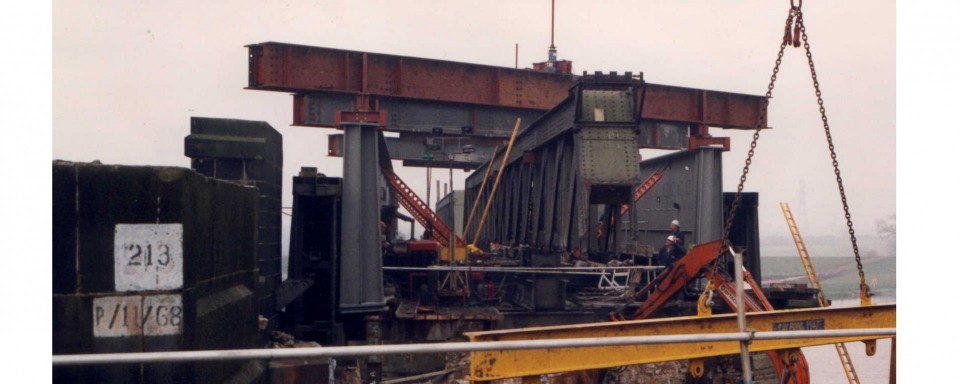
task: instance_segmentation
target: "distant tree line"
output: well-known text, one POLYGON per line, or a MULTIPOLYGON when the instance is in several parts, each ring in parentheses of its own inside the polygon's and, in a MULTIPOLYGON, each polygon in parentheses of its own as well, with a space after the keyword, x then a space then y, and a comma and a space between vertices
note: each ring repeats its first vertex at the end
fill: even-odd
POLYGON ((878 235, 887 242, 891 250, 891 254, 895 256, 896 252, 896 214, 892 214, 886 219, 881 219, 876 221, 876 227, 878 235))

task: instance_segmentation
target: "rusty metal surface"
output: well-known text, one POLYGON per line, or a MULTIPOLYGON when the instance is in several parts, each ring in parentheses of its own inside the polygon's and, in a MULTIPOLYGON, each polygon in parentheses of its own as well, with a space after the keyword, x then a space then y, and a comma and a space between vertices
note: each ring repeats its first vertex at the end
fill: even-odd
POLYGON ((572 76, 534 71, 430 59, 269 42, 247 45, 249 52, 248 89, 294 92, 316 91, 354 93, 470 103, 545 110, 551 108, 566 96, 566 92, 572 82, 572 76))
POLYGON ((758 125, 766 127, 766 118, 758 122, 758 117, 764 98, 759 96, 697 89, 657 84, 648 84, 644 98, 644 103, 641 117, 645 119, 692 123, 701 123, 711 127, 739 129, 755 129, 758 125))
MULTIPOLYGON (((270 42, 249 45, 248 89, 289 92, 314 96, 323 94, 323 108, 353 110, 356 95, 371 95, 381 102, 388 100, 416 100, 490 106, 497 110, 505 108, 516 114, 520 110, 546 112, 567 97, 569 89, 579 77, 571 75, 448 61, 270 42)), ((763 97, 757 96, 656 84, 649 84, 644 95, 642 119, 691 123, 723 128, 750 129, 756 127, 763 97)), ((295 125, 326 124, 313 113, 320 110, 298 95, 302 99, 294 102, 295 125)), ((524 120, 533 121, 527 116, 521 116, 524 120)))

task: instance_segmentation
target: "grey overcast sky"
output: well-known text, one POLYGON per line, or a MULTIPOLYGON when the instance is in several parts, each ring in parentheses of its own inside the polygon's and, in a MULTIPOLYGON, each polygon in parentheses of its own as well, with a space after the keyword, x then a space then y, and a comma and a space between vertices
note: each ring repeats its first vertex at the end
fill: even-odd
MULTIPOLYGON (((247 79, 246 44, 272 41, 512 67, 515 42, 519 44, 521 67, 545 60, 550 36, 550 1, 418 1, 59 1, 53 3, 53 159, 123 164, 190 166, 182 150, 191 115, 266 121, 284 135, 285 167, 284 206, 290 205, 290 178, 302 166, 317 166, 327 175, 341 175, 341 161, 325 156, 327 129, 292 127, 291 96, 281 93, 244 90, 247 79)), ((573 61, 574 71, 643 71, 648 82, 761 95, 765 91, 782 33, 789 1, 556 1, 556 42, 560 58, 573 61)), ((807 1, 804 5, 806 24, 856 229, 865 234, 875 233, 874 221, 896 213, 895 3, 888 0, 807 1)), ((764 236, 788 235, 777 202, 791 202, 805 235, 845 235, 846 228, 803 48, 787 50, 771 105, 769 124, 775 129, 763 132, 745 190, 761 192, 761 230, 764 236)), ((713 135, 733 137, 732 150, 724 156, 724 188, 735 190, 750 139, 750 132, 712 130, 713 135)), ((407 169, 400 174, 424 196, 425 170, 407 169)), ((457 172, 455 186, 462 187, 463 173, 457 172)))

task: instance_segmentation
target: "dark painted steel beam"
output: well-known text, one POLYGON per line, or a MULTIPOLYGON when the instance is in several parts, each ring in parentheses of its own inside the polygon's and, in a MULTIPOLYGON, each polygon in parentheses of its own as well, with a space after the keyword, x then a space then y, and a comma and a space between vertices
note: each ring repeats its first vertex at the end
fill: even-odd
MULTIPOLYGON (((508 139, 517 118, 521 118, 523 129, 542 115, 545 110, 486 106, 430 100, 421 100, 382 96, 376 96, 375 101, 377 109, 388 113, 383 130, 399 132, 430 133, 439 128, 446 135, 456 135, 472 137, 508 139)), ((336 127, 334 117, 337 110, 353 110, 357 96, 333 92, 294 94, 293 125, 312 127, 336 127)))
MULTIPOLYGON (((486 163, 492 154, 494 146, 489 144, 489 140, 481 140, 459 137, 444 137, 440 138, 420 135, 417 141, 418 135, 406 135, 406 137, 385 139, 386 149, 390 159, 403 161, 403 166, 434 167, 445 168, 452 167, 456 169, 473 170, 486 163), (426 140, 433 140, 436 145, 435 150, 429 150, 426 140), (464 154, 464 148, 467 144, 472 146, 472 152, 464 154)), ((335 157, 343 157, 344 134, 338 133, 328 135, 328 156, 335 157)))

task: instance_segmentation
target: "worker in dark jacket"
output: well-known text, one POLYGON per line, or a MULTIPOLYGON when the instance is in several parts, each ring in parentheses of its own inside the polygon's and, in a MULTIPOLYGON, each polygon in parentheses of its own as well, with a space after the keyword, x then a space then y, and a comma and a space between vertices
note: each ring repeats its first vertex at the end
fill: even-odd
POLYGON ((675 239, 674 243, 681 248, 686 249, 686 245, 683 234, 680 230, 679 225, 680 225, 679 221, 675 219, 671 222, 670 226, 670 230, 671 234, 675 239))
POLYGON ((673 235, 669 235, 666 240, 665 246, 661 248, 656 258, 657 265, 664 266, 669 266, 677 260, 683 257, 686 253, 685 249, 676 244, 676 239, 673 235))

